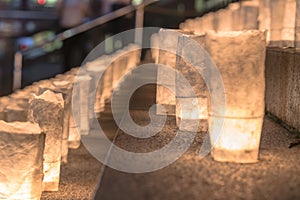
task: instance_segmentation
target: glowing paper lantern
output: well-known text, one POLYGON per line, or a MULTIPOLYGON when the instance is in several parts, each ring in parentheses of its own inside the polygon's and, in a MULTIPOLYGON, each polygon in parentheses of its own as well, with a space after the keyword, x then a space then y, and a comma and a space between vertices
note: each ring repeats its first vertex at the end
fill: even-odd
POLYGON ((186 90, 184 82, 180 77, 176 76, 176 123, 178 127, 182 130, 187 131, 193 131, 194 127, 198 125, 198 130, 203 131, 207 131, 207 99, 208 93, 206 85, 202 77, 205 72, 205 54, 201 52, 196 52, 194 57, 200 65, 198 65, 196 69, 188 60, 189 56, 185 54, 192 54, 189 52, 194 50, 189 47, 189 41, 193 40, 195 44, 197 44, 202 47, 204 52, 205 44, 205 35, 189 35, 185 34, 178 38, 178 55, 176 59, 176 70, 188 81, 191 86, 191 88, 194 92, 193 94, 186 90), (198 71, 199 69, 203 71, 203 75, 198 71))
POLYGON ((1 148, 0 155, 0 199, 10 199, 21 200, 25 199, 30 200, 39 200, 42 192, 43 166, 43 155, 45 140, 45 135, 41 133, 40 127, 36 124, 25 122, 21 122, 7 123, 3 121, 0 121, 0 144, 1 148))
POLYGON ((229 32, 222 32, 218 33, 210 32, 207 35, 207 48, 212 58, 219 69, 225 86, 226 102, 226 111, 214 108, 212 104, 209 109, 209 129, 211 142, 213 146, 212 155, 215 160, 220 161, 228 161, 242 163, 250 163, 258 161, 259 144, 264 115, 265 77, 264 73, 265 53, 265 33, 257 30, 249 30, 251 31, 229 32), (222 133, 218 132, 220 126, 223 126, 222 133), (212 120, 214 119, 225 119, 223 120, 212 120))
POLYGON ((46 135, 44 155, 43 158, 44 159, 43 166, 44 175, 43 180, 43 191, 58 191, 60 174, 60 169, 62 153, 63 126, 64 120, 63 116, 64 114, 64 102, 61 94, 56 94, 48 90, 39 96, 33 95, 33 97, 29 102, 30 104, 28 114, 28 120, 38 123, 41 128, 46 135))
MULTIPOLYGON (((164 110, 169 115, 175 115, 175 108, 176 102, 174 93, 170 90, 168 88, 175 90, 175 73, 164 73, 161 68, 158 68, 157 77, 157 83, 156 104, 163 105, 165 109, 160 109, 160 107, 157 107, 157 114, 163 115, 165 114, 164 110)), ((183 34, 183 31, 170 29, 161 29, 158 34, 159 43, 158 58, 157 63, 175 69, 176 63, 176 54, 178 42, 178 37, 183 34)))

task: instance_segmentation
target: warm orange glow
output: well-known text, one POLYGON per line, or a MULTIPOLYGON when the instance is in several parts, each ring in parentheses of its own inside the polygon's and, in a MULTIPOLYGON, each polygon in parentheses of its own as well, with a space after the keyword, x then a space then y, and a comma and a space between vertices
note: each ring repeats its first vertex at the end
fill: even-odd
POLYGON ((264 31, 250 30, 248 31, 208 32, 206 36, 207 38, 210 54, 214 60, 221 74, 225 90, 226 97, 224 109, 215 109, 217 105, 211 105, 209 120, 209 129, 211 141, 213 146, 212 155, 215 160, 219 161, 243 163, 250 163, 257 162, 264 112, 265 78, 264 74, 265 54, 265 36, 264 31), (245 45, 240 45, 245 41, 250 41, 245 45), (225 51, 224 46, 229 46, 225 51), (223 53, 221 58, 220 52, 223 53))
MULTIPOLYGON (((252 150, 257 149, 258 146, 260 141, 260 134, 262 127, 262 118, 246 119, 245 119, 224 118, 223 128, 223 132, 221 133, 218 141, 215 146, 217 148, 222 148, 228 150, 252 150)), ((222 126, 221 124, 217 126, 222 126)))
POLYGON ((184 119, 207 119, 207 98, 177 98, 176 101, 176 116, 181 118, 184 119))
POLYGON ((60 174, 60 168, 61 162, 59 159, 59 161, 51 163, 44 162, 43 168, 44 172, 43 185, 43 191, 58 191, 60 174))

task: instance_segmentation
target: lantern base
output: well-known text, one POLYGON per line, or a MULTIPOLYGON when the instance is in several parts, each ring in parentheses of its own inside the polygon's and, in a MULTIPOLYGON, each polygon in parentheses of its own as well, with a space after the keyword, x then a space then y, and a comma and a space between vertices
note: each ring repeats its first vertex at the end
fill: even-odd
POLYGON ((176 108, 175 110, 175 105, 173 105, 161 104, 161 106, 165 107, 162 109, 159 107, 156 108, 156 114, 159 115, 164 115, 175 116, 175 112, 176 108))
POLYGON ((55 162, 50 163, 48 162, 44 162, 43 168, 44 172, 43 183, 42 182, 43 191, 58 191, 59 188, 60 172, 61 161, 57 161, 55 162))
POLYGON ((183 119, 179 117, 176 117, 176 122, 178 129, 182 131, 195 132, 193 131, 202 132, 207 132, 208 130, 208 121, 205 119, 183 119))
POLYGON ((76 141, 68 141, 68 148, 71 149, 78 149, 80 146, 80 140, 76 141))
POLYGON ((214 160, 222 162, 226 162, 245 163, 257 163, 258 161, 258 149, 253 149, 235 150, 222 149, 216 148, 214 146, 211 153, 214 160))

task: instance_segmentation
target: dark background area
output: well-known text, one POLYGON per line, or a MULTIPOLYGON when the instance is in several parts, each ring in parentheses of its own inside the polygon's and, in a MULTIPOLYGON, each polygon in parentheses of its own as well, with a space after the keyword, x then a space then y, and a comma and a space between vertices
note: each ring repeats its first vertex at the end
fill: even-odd
MULTIPOLYGON (((14 55, 16 51, 28 49, 27 43, 20 45, 19 41, 24 38, 32 42, 35 35, 44 31, 49 31, 55 34, 58 30, 58 16, 55 7, 56 0, 0 0, 0 96, 6 95, 12 92, 14 63, 14 55)), ((234 0, 161 0, 145 8, 144 25, 146 27, 178 28, 178 24, 188 18, 200 16, 209 11, 218 9, 224 7, 234 0)), ((63 73, 65 69, 63 66, 63 54, 60 47, 50 51, 46 51, 42 48, 36 51, 27 53, 31 56, 24 56, 22 63, 23 67, 22 72, 22 87, 31 84, 35 81, 52 77, 59 73, 63 73)), ((128 16, 125 24, 124 17, 122 17, 95 28, 91 29, 86 32, 89 41, 86 41, 87 46, 86 51, 90 50, 105 39, 106 37, 135 27, 135 12, 129 18, 128 16)), ((110 52, 123 46, 111 46, 110 52)), ((90 5, 97 5, 96 0, 90 0, 90 5)), ((39 34, 43 37, 47 38, 46 34, 39 34)))

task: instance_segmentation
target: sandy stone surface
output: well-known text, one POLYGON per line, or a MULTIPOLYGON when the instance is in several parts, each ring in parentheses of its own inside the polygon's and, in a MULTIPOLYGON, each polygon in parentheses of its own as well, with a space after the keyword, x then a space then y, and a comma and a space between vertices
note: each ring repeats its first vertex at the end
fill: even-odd
MULTIPOLYGON (((214 161, 210 155, 201 160, 198 154, 202 141, 203 133, 199 133, 190 149, 178 160, 174 163, 167 167, 158 171, 144 174, 130 174, 117 171, 110 168, 106 168, 102 179, 100 188, 95 199, 184 199, 271 199, 296 199, 300 198, 300 194, 299 190, 300 184, 299 167, 300 150, 299 146, 289 149, 288 145, 295 139, 291 134, 268 118, 265 118, 261 145, 259 162, 255 164, 245 164, 223 163, 214 161)), ((174 118, 169 118, 167 123, 162 132, 153 138, 145 140, 135 139, 122 133, 117 138, 116 144, 122 148, 136 152, 145 152, 160 148, 165 144, 169 142, 177 131, 174 118)))
POLYGON ((300 125, 299 121, 300 111, 300 71, 299 65, 300 53, 294 49, 272 48, 267 48, 266 67, 266 105, 267 111, 271 113, 279 118, 287 124, 295 128, 300 132, 300 125))
POLYGON ((87 151, 82 144, 79 149, 69 149, 69 155, 67 164, 61 166, 61 172, 59 190, 58 192, 43 192, 41 200, 87 200, 92 199, 93 192, 98 182, 101 169, 102 165, 87 152, 87 151))
MULTIPOLYGON (((140 174, 134 174, 119 172, 108 167, 102 172, 102 165, 87 152, 83 145, 78 149, 69 151, 69 163, 61 167, 61 179, 59 192, 43 192, 42 199, 56 200, 65 199, 69 200, 92 199, 100 200, 131 199, 196 199, 300 199, 300 174, 300 146, 289 148, 290 143, 295 141, 295 137, 285 129, 266 117, 264 123, 259 158, 259 162, 254 164, 241 164, 216 162, 210 155, 201 160, 198 154, 205 132, 199 132, 189 150, 178 160, 165 168, 155 172, 140 174), (99 182, 101 173, 103 178, 99 182), (94 199, 94 192, 98 193, 94 199)), ((177 130, 175 117, 169 117, 162 131, 149 139, 136 139, 121 132, 116 139, 116 143, 119 147, 136 152, 146 152, 161 148, 173 139, 176 134, 177 130)), ((132 96, 130 108, 137 111, 131 111, 131 115, 137 124, 144 125, 149 124, 149 116, 146 110, 155 102, 156 85, 147 85, 140 88, 132 96)), ((109 110, 99 117, 108 120, 101 124, 108 130, 116 130, 114 123, 109 123, 109 110)), ((113 139, 113 134, 110 133, 109 138, 113 139)))
MULTIPOLYGON (((87 152, 83 145, 77 150, 70 150, 68 165, 63 165, 61 171, 61 180, 60 187, 58 192, 44 192, 42 196, 42 200, 75 199, 105 199, 206 199, 296 199, 300 198, 300 194, 299 190, 300 184, 300 167, 299 163, 300 155, 300 146, 296 146, 292 148, 288 148, 289 144, 295 140, 293 135, 283 128, 266 117, 264 123, 263 132, 260 150, 259 162, 254 164, 245 164, 223 163, 214 161, 210 155, 202 159, 199 158, 198 153, 205 133, 199 133, 196 137, 191 147, 179 160, 167 167, 155 172, 140 174, 132 174, 120 172, 106 167, 101 182, 101 187, 98 189, 96 198, 93 198, 94 191, 97 187, 101 172, 102 165, 87 152)), ((149 139, 136 139, 121 132, 117 138, 116 144, 124 149, 136 152, 147 152, 160 148, 172 140, 177 131, 174 117, 169 117, 163 130, 155 136, 149 139)), ((149 117, 146 111, 137 111, 130 113, 136 123, 146 125, 149 121, 149 117)), ((107 129, 112 129, 116 126, 105 123, 107 129)))

